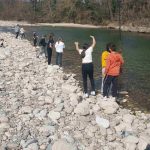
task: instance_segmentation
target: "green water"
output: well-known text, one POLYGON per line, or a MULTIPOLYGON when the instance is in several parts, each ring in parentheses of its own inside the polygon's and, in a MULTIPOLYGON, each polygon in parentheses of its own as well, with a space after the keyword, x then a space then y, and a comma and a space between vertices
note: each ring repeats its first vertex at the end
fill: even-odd
MULTIPOLYGON (((81 61, 80 57, 76 51, 75 52, 74 42, 78 40, 81 45, 85 42, 90 42, 89 35, 94 35, 96 39, 97 43, 93 55, 93 60, 95 68, 95 77, 97 89, 100 89, 101 66, 100 61, 101 54, 105 47, 106 43, 113 42, 124 51, 122 52, 125 62, 123 73, 120 78, 120 82, 119 86, 121 91, 124 90, 129 92, 129 100, 127 104, 129 108, 130 107, 134 108, 135 110, 139 110, 150 111, 150 34, 145 34, 126 32, 122 32, 122 40, 119 39, 119 32, 114 30, 96 29, 69 28, 57 27, 24 27, 27 31, 27 36, 31 41, 32 37, 32 34, 34 31, 38 33, 39 37, 43 34, 49 35, 47 34, 52 33, 55 35, 55 41, 58 37, 62 37, 66 46, 66 48, 63 57, 63 66, 67 72, 77 73, 77 79, 81 81, 81 61)), ((55 63, 55 51, 53 51, 53 63, 55 63)))

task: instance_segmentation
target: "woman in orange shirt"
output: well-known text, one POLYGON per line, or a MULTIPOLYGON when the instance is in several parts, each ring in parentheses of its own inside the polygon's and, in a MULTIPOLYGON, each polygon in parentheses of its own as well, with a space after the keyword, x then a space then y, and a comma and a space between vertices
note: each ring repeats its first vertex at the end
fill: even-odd
POLYGON ((111 83, 112 85, 112 95, 113 97, 117 97, 118 96, 117 91, 117 79, 120 73, 121 66, 123 65, 124 61, 121 54, 117 52, 116 51, 116 47, 114 44, 110 46, 110 52, 112 52, 108 55, 106 63, 105 72, 106 75, 104 81, 103 94, 104 98, 105 96, 108 97, 109 87, 110 89, 111 83))

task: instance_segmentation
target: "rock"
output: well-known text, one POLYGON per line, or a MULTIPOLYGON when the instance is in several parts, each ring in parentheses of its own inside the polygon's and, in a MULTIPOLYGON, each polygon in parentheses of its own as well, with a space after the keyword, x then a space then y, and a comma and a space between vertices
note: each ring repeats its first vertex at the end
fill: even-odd
POLYGON ((22 149, 25 150, 39 150, 38 144, 36 143, 32 143, 34 144, 30 144, 27 148, 22 149))
POLYGON ((19 147, 19 145, 15 143, 9 143, 8 145, 7 143, 7 148, 10 149, 18 149, 19 147))
POLYGON ((119 108, 119 106, 116 102, 112 101, 108 101, 110 100, 106 101, 100 101, 99 104, 102 109, 104 109, 104 113, 108 114, 112 114, 116 113, 119 108))
POLYGON ((75 86, 74 86, 67 84, 63 84, 62 87, 62 91, 65 93, 69 93, 67 94, 74 93, 77 91, 77 87, 75 86))
POLYGON ((10 125, 7 123, 0 123, 0 131, 2 129, 6 129, 10 128, 10 125))
POLYGON ((120 124, 119 125, 115 127, 116 132, 118 133, 124 131, 125 131, 126 125, 127 124, 122 123, 120 124))
POLYGON ((29 140, 25 143, 24 148, 26 148, 30 145, 34 143, 35 143, 39 142, 35 139, 31 139, 29 140))
POLYGON ((63 102, 62 104, 61 102, 60 104, 58 104, 54 110, 54 111, 59 112, 61 112, 63 110, 64 106, 63 102))
POLYGON ((83 102, 78 104, 76 108, 74 110, 75 113, 81 115, 85 116, 83 115, 89 115, 90 111, 89 103, 85 101, 83 101, 83 102))
POLYGON ((57 71, 58 68, 59 70, 59 66, 56 67, 56 65, 54 66, 48 65, 47 70, 48 73, 56 73, 57 71))
POLYGON ((69 105, 65 105, 65 112, 69 114, 71 114, 73 111, 73 107, 69 105))
POLYGON ((78 103, 79 99, 80 99, 78 95, 74 94, 70 94, 69 97, 70 95, 70 105, 74 107, 77 105, 78 105, 78 103))
POLYGON ((53 150, 77 150, 77 147, 74 145, 70 144, 65 140, 61 139, 59 140, 53 144, 52 149, 53 150))
POLYGON ((123 139, 124 143, 131 143, 136 144, 140 141, 139 140, 137 137, 130 135, 128 136, 123 139))
POLYGON ((51 97, 47 97, 49 96, 45 97, 45 103, 50 104, 54 103, 53 102, 53 98, 51 97))
POLYGON ((56 122, 56 120, 60 119, 60 113, 59 112, 51 111, 50 111, 48 115, 48 117, 52 119, 52 121, 56 122))
POLYGON ((55 133, 55 127, 53 126, 47 125, 45 125, 43 126, 38 129, 40 133, 46 137, 47 136, 51 135, 55 133))
POLYGON ((5 53, 3 48, 0 48, 0 60, 3 59, 7 58, 6 57, 5 53))
POLYGON ((136 150, 136 144, 134 143, 127 143, 126 146, 126 150, 136 150))
POLYGON ((5 116, 1 116, 0 119, 0 123, 7 123, 9 119, 6 117, 5 116))
POLYGON ((150 137, 145 135, 146 136, 140 136, 139 138, 138 149, 141 150, 146 150, 147 145, 150 144, 150 137))
POLYGON ((127 115, 123 115, 123 122, 127 123, 128 124, 132 124, 133 120, 134 120, 134 116, 129 114, 125 114, 127 115))
POLYGON ((109 121, 105 119, 98 116, 96 116, 96 122, 100 127, 107 128, 109 127, 109 121))
POLYGON ((26 106, 21 108, 21 113, 28 114, 32 113, 33 109, 29 106, 26 106))

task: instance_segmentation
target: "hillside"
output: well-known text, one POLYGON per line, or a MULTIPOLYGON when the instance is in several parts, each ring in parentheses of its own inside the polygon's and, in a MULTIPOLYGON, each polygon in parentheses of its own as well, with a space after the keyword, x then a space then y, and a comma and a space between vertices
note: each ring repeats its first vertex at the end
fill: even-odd
POLYGON ((0 19, 3 20, 13 20, 35 22, 59 23, 61 22, 72 23, 88 24, 99 25, 106 25, 112 22, 114 22, 119 21, 119 17, 120 15, 121 24, 132 24, 132 26, 146 26, 146 27, 150 26, 150 1, 148 0, 32 0, 28 1, 22 0, 0 0, 0 19))

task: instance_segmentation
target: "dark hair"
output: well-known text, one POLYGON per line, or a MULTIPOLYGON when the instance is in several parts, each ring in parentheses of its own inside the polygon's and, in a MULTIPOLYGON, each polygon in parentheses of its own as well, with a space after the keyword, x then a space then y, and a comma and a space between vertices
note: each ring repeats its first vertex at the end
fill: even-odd
POLYGON ((114 44, 113 43, 110 47, 112 51, 116 51, 116 45, 114 44))
POLYGON ((109 53, 110 52, 110 48, 112 44, 113 43, 107 43, 106 45, 106 49, 109 53))
POLYGON ((49 40, 53 40, 53 36, 51 35, 49 35, 49 40))
POLYGON ((83 49, 83 50, 87 50, 89 48, 89 44, 85 43, 84 42, 83 49))

